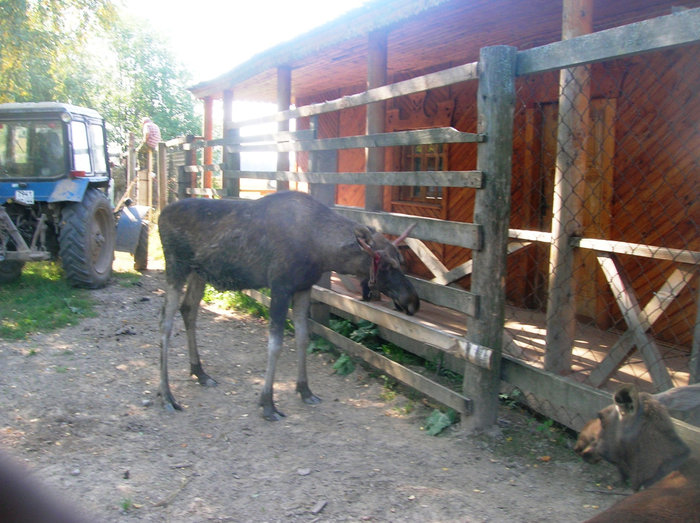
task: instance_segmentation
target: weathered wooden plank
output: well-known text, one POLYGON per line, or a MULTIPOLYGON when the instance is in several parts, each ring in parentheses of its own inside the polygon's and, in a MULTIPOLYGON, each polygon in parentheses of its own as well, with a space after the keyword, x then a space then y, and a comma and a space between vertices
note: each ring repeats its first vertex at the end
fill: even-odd
POLYGON ((224 171, 225 176, 232 179, 242 178, 276 180, 285 180, 299 182, 337 184, 364 185, 370 181, 374 184, 393 186, 430 186, 453 187, 482 188, 483 174, 479 171, 406 171, 362 173, 354 172, 313 172, 271 171, 224 171))
POLYGON ((477 315, 479 300, 477 296, 467 291, 460 289, 432 283, 422 279, 412 277, 408 277, 416 289, 421 299, 423 299, 437 305, 451 308, 472 316, 477 315))
POLYGON ((427 241, 434 241, 451 245, 455 245, 476 250, 482 247, 481 225, 458 222, 453 222, 430 218, 364 211, 360 209, 354 208, 335 206, 334 210, 338 213, 365 225, 371 226, 387 234, 399 235, 409 226, 414 223, 416 224, 410 236, 427 241))
POLYGON ((532 241, 540 242, 545 243, 551 243, 551 233, 538 231, 527 230, 513 229, 509 229, 509 238, 514 239, 532 241))
MULTIPOLYGON (((655 322, 688 284, 693 275, 693 270, 680 267, 674 270, 658 291, 653 294, 651 298, 640 313, 638 318, 640 327, 646 332, 655 322)), ((602 385, 617 368, 629 352, 635 345, 635 338, 632 331, 628 329, 608 352, 606 356, 590 374, 587 381, 596 388, 602 385)))
POLYGON ((192 195, 203 196, 213 197, 218 195, 217 190, 210 188, 194 188, 188 187, 186 190, 186 194, 192 195))
POLYGON ((398 312, 380 307, 370 302, 364 302, 348 296, 341 295, 329 290, 314 286, 312 290, 312 299, 341 309, 379 325, 404 334, 412 338, 446 350, 454 350, 458 345, 460 337, 423 324, 419 320, 398 312))
POLYGON ((423 241, 413 238, 407 238, 403 241, 411 250, 432 273, 434 275, 438 276, 446 273, 448 269, 432 251, 427 247, 423 241))
POLYGON ((485 137, 481 134, 460 132, 453 128, 435 128, 422 130, 404 131, 322 139, 313 141, 309 140, 266 144, 236 145, 227 145, 226 149, 230 152, 289 152, 350 149, 445 143, 481 143, 485 137))
POLYGON ((463 415, 470 415, 472 408, 472 403, 470 399, 435 382, 383 356, 360 344, 353 341, 314 321, 310 321, 311 331, 323 337, 352 356, 360 358, 376 368, 381 370, 408 386, 455 410, 463 415))
POLYGON ((625 254, 655 259, 669 260, 679 263, 684 263, 697 265, 700 264, 700 252, 641 244, 607 240, 580 238, 572 238, 570 242, 573 246, 604 252, 619 254, 625 254))
POLYGON ((653 339, 645 334, 646 329, 640 318, 642 311, 632 288, 620 270, 612 254, 597 254, 599 263, 613 292, 615 299, 633 337, 634 342, 643 357, 657 391, 665 390, 674 387, 667 368, 659 351, 653 339))
POLYGON ((393 98, 447 86, 457 83, 477 79, 477 62, 473 62, 403 81, 371 89, 361 93, 346 96, 333 100, 300 107, 295 109, 274 114, 238 122, 235 124, 241 127, 297 118, 308 117, 325 113, 362 106, 370 103, 384 101, 393 98))
POLYGON ((586 64, 607 59, 616 59, 625 56, 687 44, 700 41, 700 8, 694 8, 669 15, 609 29, 586 35, 518 52, 516 72, 518 76, 586 64))

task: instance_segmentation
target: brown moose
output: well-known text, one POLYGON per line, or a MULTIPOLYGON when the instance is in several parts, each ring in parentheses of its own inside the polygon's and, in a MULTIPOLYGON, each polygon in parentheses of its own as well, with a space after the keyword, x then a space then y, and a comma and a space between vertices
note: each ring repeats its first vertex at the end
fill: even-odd
POLYGON ((650 394, 639 392, 632 386, 623 386, 614 396, 614 403, 598 412, 598 417, 588 422, 581 431, 574 450, 587 461, 596 462, 603 459, 617 466, 624 480, 629 480, 632 488, 637 492, 587 521, 596 523, 609 522, 621 523, 630 522, 700 522, 700 461, 677 434, 666 408, 650 394))

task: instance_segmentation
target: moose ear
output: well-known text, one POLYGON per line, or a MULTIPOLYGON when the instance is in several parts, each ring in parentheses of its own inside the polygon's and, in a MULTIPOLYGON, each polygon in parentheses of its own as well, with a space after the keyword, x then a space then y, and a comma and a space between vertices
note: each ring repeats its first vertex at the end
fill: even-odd
POLYGON ((357 225, 354 230, 354 232, 356 239, 361 240, 368 244, 372 243, 373 236, 372 232, 368 227, 361 225, 357 225))
POLYGON ((614 401, 623 416, 633 414, 638 410, 639 402, 638 393, 635 386, 629 385, 625 385, 618 390, 614 395, 614 401))

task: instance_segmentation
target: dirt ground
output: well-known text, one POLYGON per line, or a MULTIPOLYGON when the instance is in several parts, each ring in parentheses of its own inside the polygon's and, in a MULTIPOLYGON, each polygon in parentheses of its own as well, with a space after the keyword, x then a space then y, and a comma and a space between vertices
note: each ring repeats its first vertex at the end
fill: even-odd
POLYGON ((189 378, 183 326, 178 318, 170 361, 172 391, 186 409, 169 415, 158 404, 158 314, 163 298, 163 272, 151 269, 135 285, 114 280, 106 289, 94 291, 99 316, 53 333, 38 334, 23 342, 0 341, 0 449, 31 469, 32 475, 94 521, 198 522, 203 521, 254 521, 563 522, 584 520, 620 499, 621 490, 606 487, 616 479, 612 467, 586 465, 561 443, 552 443, 540 426, 516 411, 504 408, 499 418, 500 435, 466 435, 457 425, 435 438, 421 429, 433 407, 401 394, 388 399, 382 378, 361 368, 344 378, 334 374, 328 353, 309 356, 309 379, 312 390, 325 401, 315 407, 303 404, 295 392, 296 360, 289 335, 278 368, 276 395, 278 408, 288 416, 276 424, 263 420, 257 404, 266 364, 266 324, 263 320, 208 308, 200 314, 199 337, 204 367, 220 384, 215 388, 203 388, 189 378))

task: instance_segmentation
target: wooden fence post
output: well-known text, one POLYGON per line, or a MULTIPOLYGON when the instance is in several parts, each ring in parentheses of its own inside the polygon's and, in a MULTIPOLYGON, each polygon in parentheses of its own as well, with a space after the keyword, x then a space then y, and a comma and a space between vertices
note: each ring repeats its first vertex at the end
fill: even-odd
POLYGON ((486 134, 486 140, 478 144, 477 169, 484 173, 485 181, 484 188, 477 190, 474 211, 474 223, 479 224, 482 230, 482 248, 473 252, 473 270, 470 290, 480 298, 476 316, 467 318, 467 336, 470 342, 493 350, 493 358, 490 370, 466 363, 464 377, 464 394, 474 400, 473 415, 461 421, 466 430, 482 430, 496 424, 497 416, 503 329, 504 328, 506 259, 510 213, 514 110, 515 100, 515 76, 516 48, 509 46, 494 46, 481 49, 479 63, 479 84, 477 96, 478 132, 486 134))

